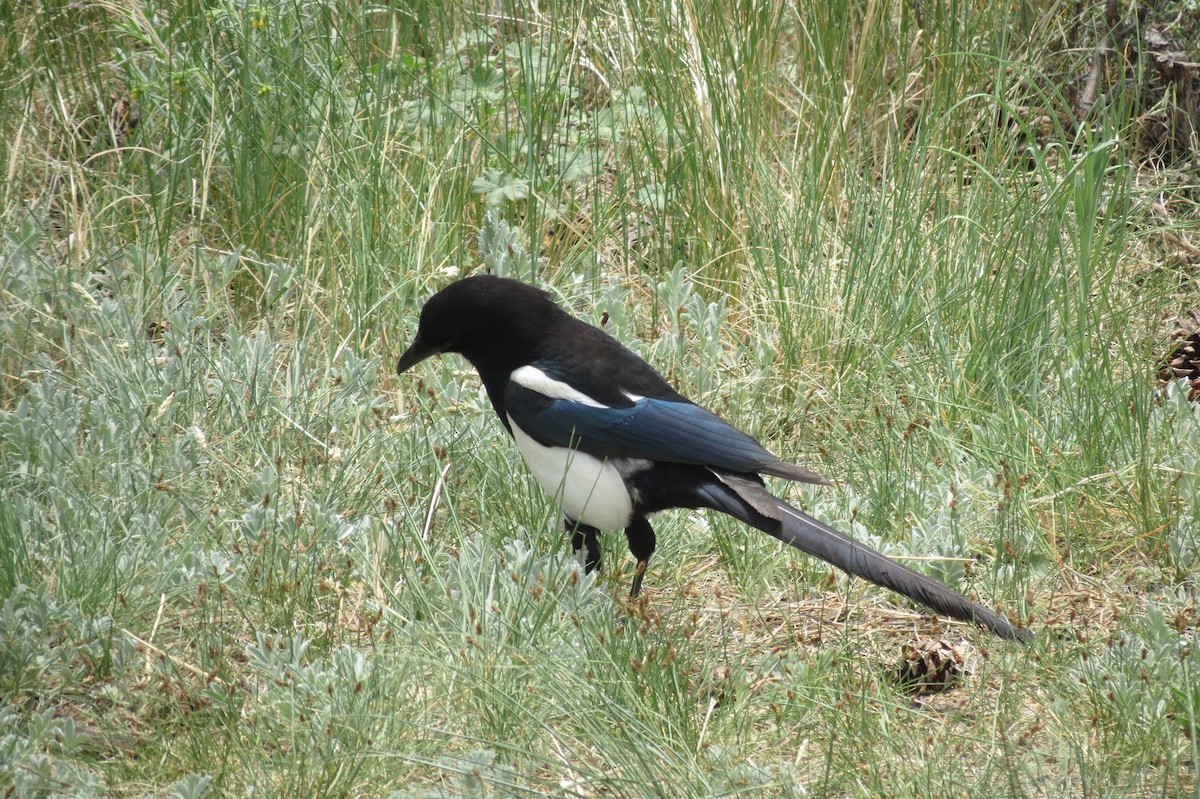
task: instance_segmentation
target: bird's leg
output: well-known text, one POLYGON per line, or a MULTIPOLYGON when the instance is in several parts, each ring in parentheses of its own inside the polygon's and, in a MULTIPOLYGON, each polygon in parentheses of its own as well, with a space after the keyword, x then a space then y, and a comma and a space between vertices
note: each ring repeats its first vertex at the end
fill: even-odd
POLYGON ((648 565, 648 560, 639 560, 636 566, 631 586, 630 599, 635 599, 639 596, 644 575, 648 565))
POLYGON ((586 551, 584 563, 585 567, 585 573, 590 573, 599 569, 601 564, 601 552, 598 539, 600 531, 596 528, 576 521, 568 517, 564 517, 564 527, 571 535, 573 552, 577 555, 586 545, 586 551))
POLYGON ((636 559, 637 563, 631 587, 630 598, 634 599, 638 597, 649 560, 656 549, 656 536, 649 522, 645 517, 635 517, 625 531, 630 551, 636 559))

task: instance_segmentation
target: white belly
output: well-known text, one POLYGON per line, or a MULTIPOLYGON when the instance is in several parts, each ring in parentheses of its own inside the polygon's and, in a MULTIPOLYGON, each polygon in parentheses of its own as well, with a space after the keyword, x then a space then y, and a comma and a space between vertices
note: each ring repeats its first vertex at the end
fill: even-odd
POLYGON ((631 520, 633 508, 632 500, 622 477, 622 471, 628 473, 643 467, 640 462, 632 463, 627 460, 602 460, 588 454, 564 448, 543 446, 524 433, 510 418, 509 420, 516 444, 529 468, 541 486, 558 501, 565 513, 573 519, 603 531, 613 531, 626 527, 631 520))

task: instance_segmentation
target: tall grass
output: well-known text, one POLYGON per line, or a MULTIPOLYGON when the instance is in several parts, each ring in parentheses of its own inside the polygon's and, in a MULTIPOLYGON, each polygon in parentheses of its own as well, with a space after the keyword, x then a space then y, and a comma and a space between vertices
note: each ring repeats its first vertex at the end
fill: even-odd
POLYGON ((1169 319, 1197 296, 1195 276, 1171 262, 1199 237, 1195 176, 1149 169, 1132 143, 1138 98, 1115 94, 1087 121, 1071 121, 1065 91, 1074 64, 1057 6, 717 3, 359 5, 327 3, 43 3, 0 6, 0 487, 0 786, 16 795, 744 796, 1060 796, 1195 795, 1198 696, 1193 650, 1200 497, 1200 414, 1179 390, 1154 384, 1169 319), (543 284, 576 313, 619 335, 684 391, 838 485, 791 497, 826 520, 1023 620, 1040 636, 1031 648, 1006 647, 919 613, 722 518, 666 513, 644 603, 623 604, 630 567, 618 535, 606 544, 604 576, 583 576, 549 501, 526 475, 466 365, 450 358, 398 380, 392 370, 423 299, 450 279, 483 268, 543 284), (894 682, 899 645, 915 636, 973 639, 972 672, 947 696, 912 700, 894 682))

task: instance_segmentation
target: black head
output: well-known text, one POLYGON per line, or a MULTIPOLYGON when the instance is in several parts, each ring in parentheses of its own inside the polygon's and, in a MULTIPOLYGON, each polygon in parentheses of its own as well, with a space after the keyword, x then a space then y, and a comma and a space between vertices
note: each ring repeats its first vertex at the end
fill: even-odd
POLYGON ((399 360, 397 373, 402 373, 426 358, 445 352, 461 353, 479 369, 485 359, 495 360, 519 359, 543 340, 554 321, 565 314, 544 291, 519 281, 480 274, 451 284, 431 297, 422 309, 417 334, 399 360))

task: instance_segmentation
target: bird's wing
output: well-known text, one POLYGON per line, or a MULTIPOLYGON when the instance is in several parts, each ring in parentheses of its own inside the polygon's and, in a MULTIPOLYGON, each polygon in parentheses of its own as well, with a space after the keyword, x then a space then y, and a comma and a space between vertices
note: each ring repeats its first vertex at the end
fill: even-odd
POLYGON ((504 391, 504 404, 511 421, 541 445, 573 448, 600 458, 633 458, 702 465, 740 473, 762 472, 808 482, 825 482, 817 474, 779 460, 752 438, 714 414, 690 402, 626 395, 625 407, 611 407, 553 381, 534 381, 516 373, 504 391))

